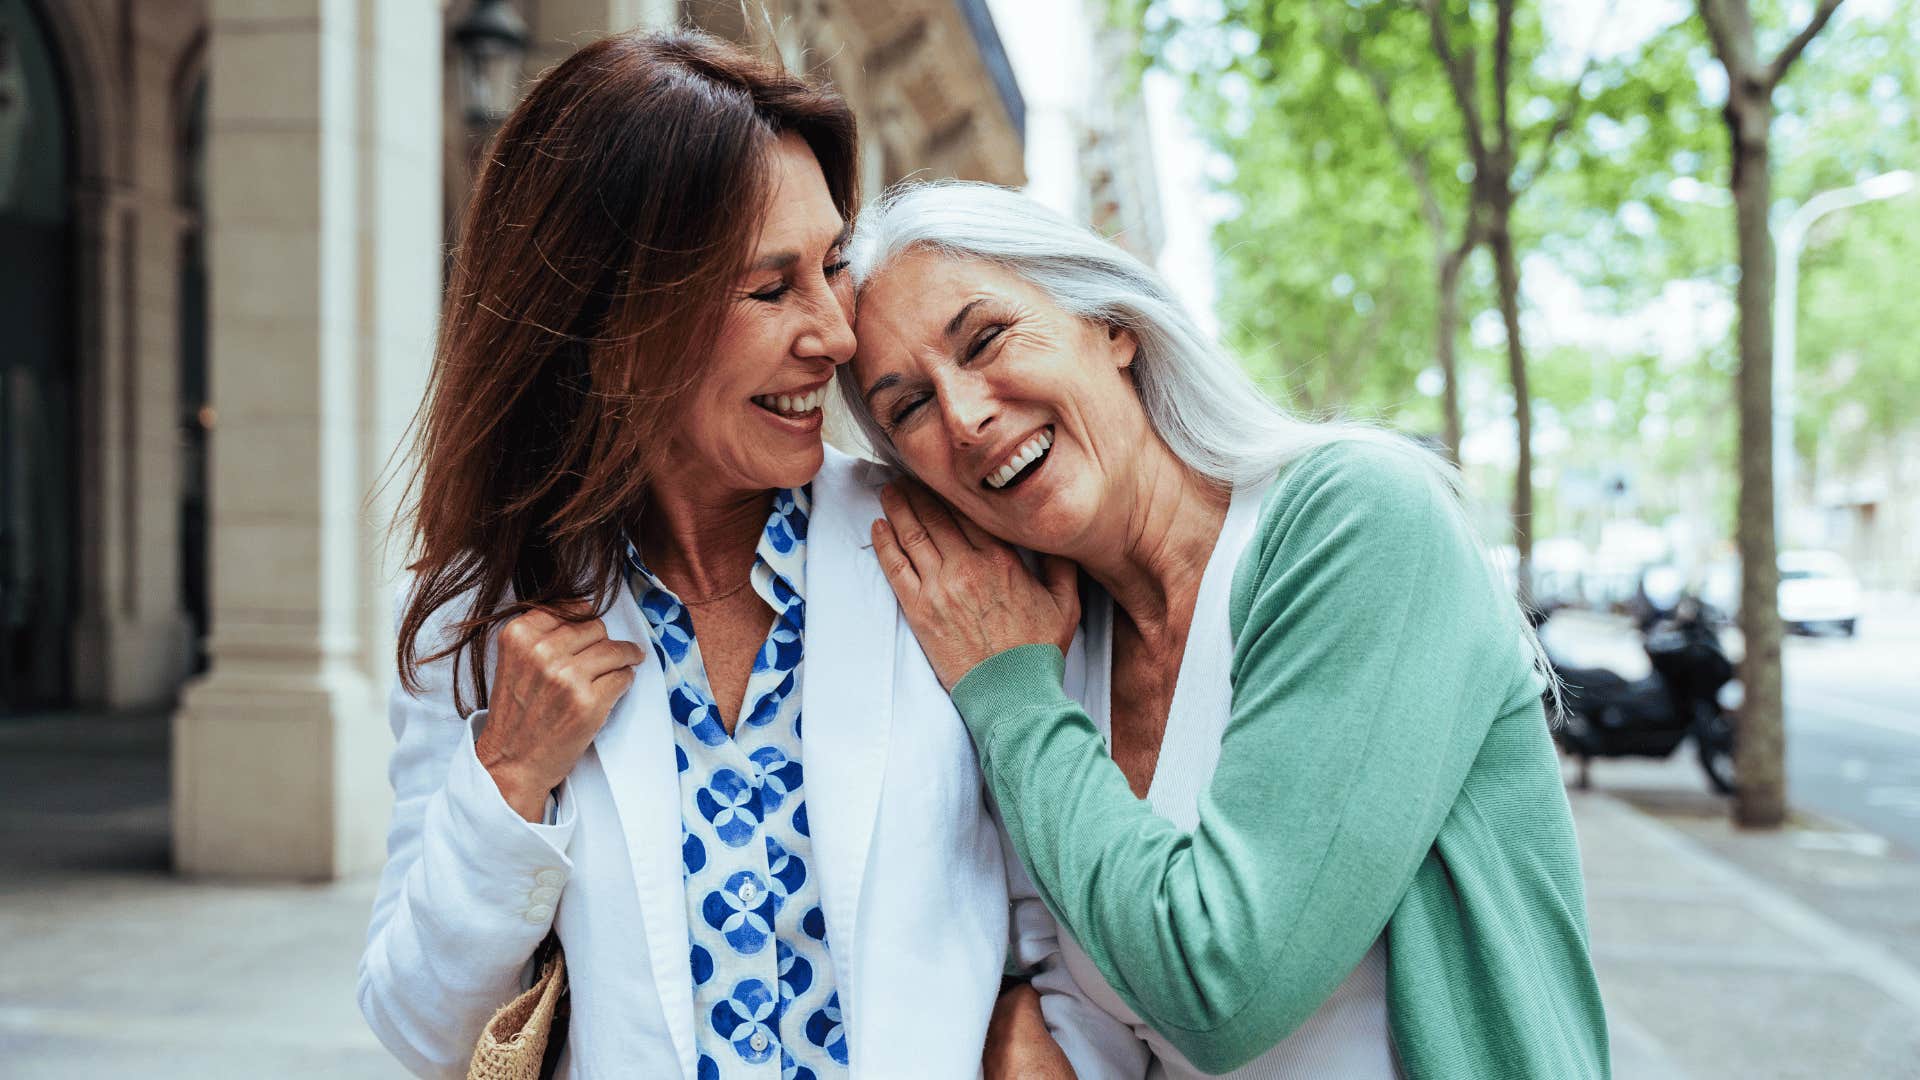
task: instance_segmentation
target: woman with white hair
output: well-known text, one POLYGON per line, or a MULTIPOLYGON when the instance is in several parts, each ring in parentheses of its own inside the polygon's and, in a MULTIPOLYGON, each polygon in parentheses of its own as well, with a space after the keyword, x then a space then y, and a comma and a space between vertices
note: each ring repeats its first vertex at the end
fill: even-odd
POLYGON ((872 531, 876 554, 934 668, 969 728, 1009 838, 1062 932, 1036 984, 1061 1045, 1105 1075, 1593 1078, 1608 1074, 1606 1025, 1591 964, 1576 839, 1543 712, 1538 648, 1465 519, 1451 473, 1429 453, 1387 432, 1290 419, 1210 344, 1152 271, 1117 248, 1016 194, 978 184, 908 187, 862 215, 849 253, 858 290, 855 358, 837 377, 879 454, 915 478, 890 487, 872 531), (1132 1028, 1137 1043, 1077 1032, 1050 1007, 1053 989, 1081 995, 1132 1028), (1040 573, 1029 572, 1011 544, 1044 554, 1040 573))

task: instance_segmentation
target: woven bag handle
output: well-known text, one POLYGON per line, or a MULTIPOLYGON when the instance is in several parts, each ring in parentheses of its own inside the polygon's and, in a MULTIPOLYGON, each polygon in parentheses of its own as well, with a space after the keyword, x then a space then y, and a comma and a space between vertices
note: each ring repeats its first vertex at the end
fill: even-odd
POLYGON ((535 955, 546 954, 534 985, 497 1010, 484 1027, 475 1048, 467 1074, 468 1080, 540 1080, 546 1074, 550 1041, 555 1051, 566 1034, 562 999, 567 989, 564 954, 551 934, 535 955))

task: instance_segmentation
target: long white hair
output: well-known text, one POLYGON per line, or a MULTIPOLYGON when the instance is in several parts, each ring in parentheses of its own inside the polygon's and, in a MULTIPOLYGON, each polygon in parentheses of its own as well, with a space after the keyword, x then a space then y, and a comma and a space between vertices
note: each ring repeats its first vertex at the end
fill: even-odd
MULTIPOLYGON (((1312 450, 1337 440, 1359 440, 1400 450, 1422 462, 1467 531, 1486 549, 1465 513, 1458 471, 1442 457, 1396 432, 1352 421, 1312 421, 1293 416, 1261 390, 1237 361, 1203 331, 1153 269, 1117 245, 1022 194, 989 184, 957 180, 901 184, 860 214, 846 254, 857 292, 897 257, 920 248, 995 264, 1044 291, 1063 311, 1086 320, 1131 331, 1139 342, 1131 370, 1150 425, 1180 461, 1197 473, 1230 488, 1262 482, 1312 450)), ((877 458, 908 473, 866 406, 849 364, 836 374, 842 398, 877 458)), ((1525 620, 1519 620, 1536 667, 1554 684, 1538 641, 1525 620)))
MULTIPOLYGON (((1235 359, 1214 343, 1186 311, 1156 271, 1120 247, 1022 194, 986 183, 936 181, 901 184, 860 214, 847 254, 857 291, 900 255, 919 248, 994 263, 1042 290, 1064 311, 1085 320, 1132 331, 1139 345, 1131 370, 1150 425, 1182 462, 1199 474, 1230 487, 1260 482, 1312 449, 1338 439, 1360 439, 1400 447, 1427 460, 1448 488, 1458 490, 1456 474, 1442 459, 1389 430, 1348 422, 1312 422, 1290 415, 1258 387, 1235 359)), ((848 366, 840 368, 841 395, 877 457, 905 471, 865 404, 848 366)))

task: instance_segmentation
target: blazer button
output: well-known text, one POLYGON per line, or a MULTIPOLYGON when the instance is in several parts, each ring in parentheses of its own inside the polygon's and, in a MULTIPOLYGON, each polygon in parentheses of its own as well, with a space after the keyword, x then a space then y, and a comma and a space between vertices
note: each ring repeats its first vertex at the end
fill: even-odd
POLYGON ((548 921, 554 915, 554 908, 543 903, 529 908, 524 912, 524 917, 527 922, 537 924, 548 921))
POLYGON ((534 877, 538 885, 557 888, 566 882, 566 874, 562 870, 554 868, 541 869, 534 877))
POLYGON ((529 898, 533 903, 543 905, 551 905, 560 897, 560 890, 555 887, 543 885, 530 891, 529 898))

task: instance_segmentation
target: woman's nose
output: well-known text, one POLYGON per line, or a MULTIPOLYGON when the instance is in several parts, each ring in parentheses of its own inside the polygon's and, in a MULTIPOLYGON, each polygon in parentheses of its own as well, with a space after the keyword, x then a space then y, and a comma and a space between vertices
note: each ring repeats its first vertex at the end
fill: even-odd
POLYGON ((851 324, 851 312, 834 291, 829 289, 826 296, 814 305, 814 318, 807 332, 797 344, 799 355, 808 358, 823 357, 831 360, 836 366, 847 362, 855 354, 857 342, 851 324))
POLYGON ((976 377, 963 374, 947 380, 937 389, 942 413, 953 445, 968 446, 977 443, 986 437, 997 416, 997 406, 985 383, 976 377))

